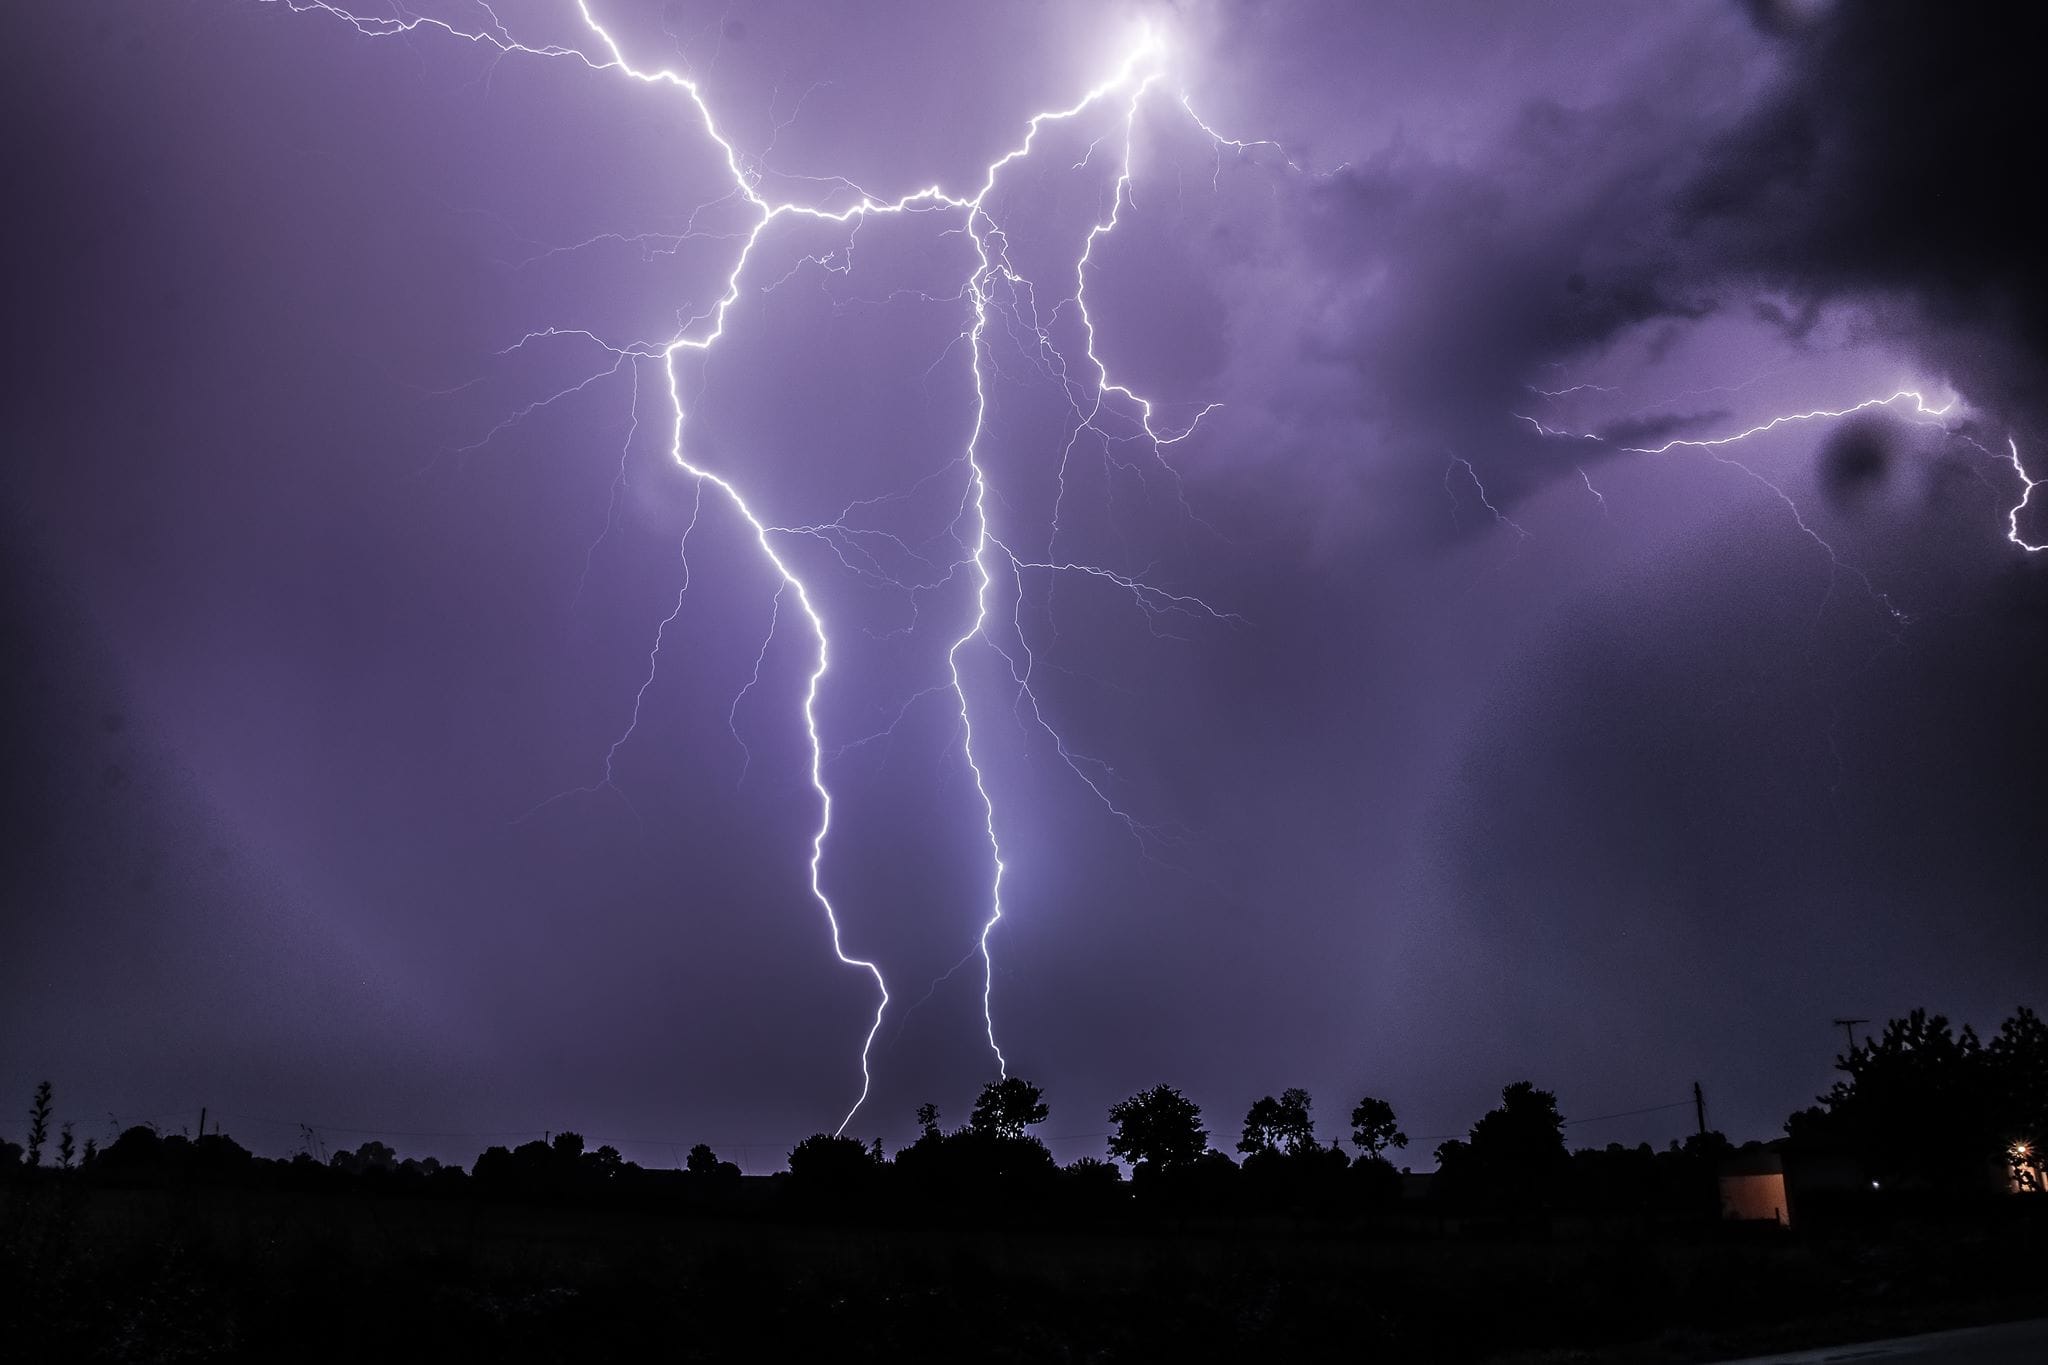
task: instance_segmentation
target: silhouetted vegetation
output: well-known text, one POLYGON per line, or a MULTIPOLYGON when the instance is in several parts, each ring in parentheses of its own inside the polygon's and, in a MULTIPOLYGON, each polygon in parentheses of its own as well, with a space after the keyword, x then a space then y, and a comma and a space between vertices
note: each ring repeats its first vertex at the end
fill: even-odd
POLYGON ((1004 1138, 1021 1138, 1028 1127, 1044 1122, 1050 1113, 1040 1089, 1019 1077, 1008 1077, 984 1087, 973 1108, 968 1125, 973 1132, 1004 1138))
POLYGON ((1408 1146, 1408 1137, 1399 1128, 1393 1107, 1385 1100, 1368 1096, 1361 1099, 1351 1112, 1352 1141, 1365 1159, 1384 1159, 1390 1150, 1408 1146))
POLYGON ((1108 1118, 1115 1130, 1107 1140, 1109 1154, 1134 1166, 1134 1173, 1145 1174, 1186 1166, 1198 1160, 1207 1150, 1208 1131, 1201 1126, 1199 1108, 1171 1086, 1159 1085, 1120 1102, 1109 1109, 1108 1118))
POLYGON ((1569 1148, 1557 1096, 1522 1080, 1462 1138, 1441 1141, 1434 1173, 1402 1172, 1390 1158, 1409 1144, 1392 1102, 1368 1094, 1348 1106, 1350 1150, 1317 1136, 1312 1096, 1295 1087, 1250 1103, 1231 1157, 1213 1148, 1200 1108, 1172 1085, 1152 1085, 1109 1107, 1107 1155, 1060 1166, 1034 1132, 1053 1112, 1041 1088, 1015 1075, 984 1086, 964 1124, 948 1131, 931 1103, 917 1109, 917 1138, 893 1155, 852 1135, 816 1133, 793 1146, 783 1172, 753 1177, 698 1143, 676 1169, 646 1169, 572 1131, 480 1153, 468 1170, 371 1141, 327 1154, 310 1128, 291 1157, 261 1158, 220 1132, 166 1133, 145 1124, 79 1146, 48 1081, 35 1088, 20 1144, 0 1140, 0 1339, 59 1358, 161 1359, 427 1352, 542 1359, 663 1343, 686 1320, 699 1354, 817 1347, 862 1356, 918 1352, 942 1330, 1015 1329, 977 1355, 1037 1359, 1088 1342, 1101 1359, 1312 1342, 1342 1330, 1349 1344, 1403 1358, 1479 1359, 1498 1349, 1624 1343, 1676 1329, 1731 1342, 1760 1324, 1918 1312, 1907 1323, 2048 1305, 2037 1270, 2047 1200, 2005 1194, 2028 1183, 2048 1112, 2048 1027, 2023 1008, 1988 1042, 1917 1010, 1843 1055, 1840 1080, 1773 1143, 1737 1147, 1713 1131, 1674 1144, 1569 1148), (1716 1189, 1724 1174, 1769 1168, 1791 1189, 1795 1228, 1726 1224, 1716 1189), (306 1344, 313 1321, 340 1335, 306 1344))
POLYGON ((1786 1130, 1797 1148, 1843 1154, 1882 1187, 1960 1192, 1978 1189, 2004 1176, 2015 1154, 2039 1152, 2048 1117, 2048 1029, 2034 1012, 2022 1006, 1986 1046, 1967 1024, 1957 1034, 1946 1018, 1917 1009, 1840 1058, 1837 1065, 1845 1074, 1816 1105, 1789 1118, 1786 1130))
POLYGON ((1549 1210, 1563 1203, 1568 1190, 1571 1163, 1563 1135, 1564 1120, 1553 1095, 1524 1080, 1503 1088, 1501 1105, 1485 1114, 1471 1129, 1468 1141, 1448 1140, 1436 1149, 1444 1198, 1457 1206, 1487 1208, 1520 1214, 1549 1210))
POLYGON ((1268 1095, 1254 1102, 1247 1114, 1237 1149, 1248 1157, 1283 1153, 1299 1156, 1316 1145, 1311 1113, 1312 1101, 1307 1091, 1291 1087, 1278 1099, 1268 1095))
POLYGON ((30 1111, 26 1155, 27 1164, 32 1167, 40 1164, 42 1151, 47 1140, 48 1126, 52 1104, 52 1083, 45 1079, 37 1087, 30 1111))

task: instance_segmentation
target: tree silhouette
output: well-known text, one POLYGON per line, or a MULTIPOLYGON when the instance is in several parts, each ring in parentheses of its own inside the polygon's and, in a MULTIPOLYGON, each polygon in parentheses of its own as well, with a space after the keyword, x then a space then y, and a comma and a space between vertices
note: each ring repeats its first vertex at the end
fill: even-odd
POLYGON ((27 1164, 34 1167, 40 1164, 42 1149, 48 1137, 48 1129, 52 1106, 52 1085, 47 1079, 37 1086, 32 1103, 26 1155, 27 1164))
POLYGON ((1386 1152, 1394 1148, 1405 1148, 1408 1143, 1407 1135, 1399 1130, 1395 1113, 1390 1103, 1382 1099, 1368 1096, 1361 1099, 1351 1112, 1352 1139, 1364 1159, 1384 1160, 1386 1152))
POLYGON ((1562 1119, 1554 1093, 1536 1088, 1532 1082, 1520 1081, 1503 1088, 1501 1105, 1483 1116, 1469 1134, 1474 1152, 1483 1157, 1495 1157, 1508 1162, 1532 1165, 1549 1161, 1553 1153, 1563 1153, 1562 1119))
POLYGON ((686 1160, 686 1181, 694 1196, 724 1199, 733 1196, 741 1186, 741 1171, 735 1163, 721 1160, 708 1144, 698 1143, 689 1150, 686 1160))
POLYGON ((2003 1138, 2009 1153, 2020 1147, 2038 1160, 2048 1145, 2048 1025, 2032 1010, 2022 1005, 1985 1047, 1984 1056, 2003 1138))
MULTIPOLYGON (((1944 1016, 1917 1009, 1836 1060, 1844 1074, 1819 1101, 1819 1106, 1792 1116, 1785 1126, 1795 1142, 1846 1148, 1880 1183, 1953 1187, 1983 1184, 1997 1167, 2009 1143, 1993 1067, 1973 1029, 1966 1025, 1957 1034, 1944 1016)), ((2016 1073, 2025 1069, 2017 1059, 2028 1051, 2025 1039, 2039 1022, 2013 1021, 2009 1043, 2000 1052, 2016 1073)))
POLYGON ((826 1194, 842 1194, 864 1187, 879 1167, 866 1145, 855 1138, 819 1133, 803 1139, 791 1152, 787 1161, 790 1176, 798 1188, 826 1194))
POLYGON ((938 1135, 938 1122, 940 1111, 936 1104, 926 1101, 917 1108, 915 1118, 922 1134, 929 1137, 938 1135))
POLYGON ((1288 1088, 1277 1098, 1267 1096, 1255 1101, 1247 1113, 1242 1136, 1236 1150, 1249 1156, 1277 1152, 1293 1155, 1302 1155, 1316 1147, 1311 1114, 1311 1097, 1305 1089, 1288 1088))
POLYGON ((1013 1076, 985 1085, 975 1103, 967 1126, 975 1133, 1008 1138, 1021 1138, 1027 1127, 1045 1121, 1050 1113, 1040 1088, 1019 1077, 1013 1076))
POLYGON ((390 1171, 395 1169, 398 1163, 397 1153, 381 1141, 370 1140, 363 1143, 353 1151, 343 1150, 334 1152, 330 1160, 331 1167, 354 1175, 360 1175, 375 1171, 390 1171))
POLYGON ((1446 1141, 1436 1150, 1446 1194, 1455 1201, 1468 1200, 1500 1208, 1529 1210, 1545 1206, 1559 1197, 1570 1174, 1570 1160, 1562 1134, 1563 1121, 1553 1094, 1523 1080, 1503 1088, 1501 1105, 1485 1114, 1470 1130, 1468 1142, 1446 1141))
POLYGON ((1116 1128, 1107 1141, 1108 1152, 1137 1168, 1167 1169, 1192 1163, 1207 1150, 1208 1133, 1200 1124, 1200 1108, 1174 1088, 1163 1084, 1134 1095, 1109 1108, 1108 1119, 1116 1128))

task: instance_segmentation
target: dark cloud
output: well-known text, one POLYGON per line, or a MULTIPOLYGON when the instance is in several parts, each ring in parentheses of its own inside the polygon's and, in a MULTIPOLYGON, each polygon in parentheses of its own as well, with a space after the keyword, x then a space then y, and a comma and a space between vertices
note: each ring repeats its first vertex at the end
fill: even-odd
POLYGON ((2019 13, 1986 7, 1952 9, 1880 0, 1825 6, 1806 22, 1770 25, 1787 70, 1757 109, 1712 144, 1708 163, 1675 202, 1679 238, 1719 271, 1752 273, 1811 298, 1872 293, 1903 295, 1916 313, 1901 329, 1981 399, 2036 427, 2043 420, 2041 362, 2048 353, 2048 279, 2040 269, 2038 235, 2025 206, 2024 171, 2037 157, 2038 98, 2033 57, 2019 13))
MULTIPOLYGON (((1272 175, 1273 167, 1241 158, 1229 165, 1229 184, 1266 212, 1237 227, 1261 245, 1215 252, 1206 263, 1213 276, 1250 282, 1231 290, 1237 414, 1280 481, 1307 480, 1328 517, 1346 517, 1338 534, 1408 534, 1421 501, 1437 497, 1446 453, 1471 460, 1505 507, 1553 483, 1599 452, 1562 452, 1508 416, 1530 404, 1529 387, 1623 336, 1669 325, 1648 343, 1652 359, 1690 324, 1714 316, 1733 298, 1726 275, 1691 260, 1678 240, 1675 204, 1701 170, 1711 132, 1732 119, 1723 90, 1752 55, 1715 26, 1677 27, 1650 62, 1574 86, 1569 100, 1547 91, 1497 99, 1484 132, 1458 157, 1395 136, 1324 174, 1272 175), (1291 262, 1286 275, 1255 267, 1275 254, 1291 262), (1336 480, 1352 481, 1356 493, 1331 503, 1336 480)), ((1687 419, 1660 412, 1612 424, 1619 431, 1679 430, 1687 419)), ((1196 166, 1214 155, 1205 144, 1182 152, 1196 166)))
MULTIPOLYGON (((1626 335, 1649 336, 1649 358, 1688 334, 1684 326, 1737 304, 1802 348, 1834 304, 1866 309, 1869 329, 1920 355, 1932 378, 1947 378, 2008 428, 2039 430, 2048 320, 2037 246, 2015 175, 2030 161, 2031 79, 2026 46, 1989 12, 1967 18, 1904 3, 1752 6, 1767 45, 1752 55, 1673 38, 1657 81, 1582 88, 1571 103, 1539 95, 1520 104, 1478 151, 1454 162, 1395 145, 1300 187, 1300 248, 1334 282, 1382 276, 1342 321, 1305 337, 1305 359, 1342 362, 1346 383, 1324 399, 1365 422, 1398 411, 1401 436, 1360 443, 1396 470, 1422 468, 1410 496, 1419 496, 1447 444, 1474 458, 1507 503, 1571 474, 1573 463, 1531 441, 1507 448, 1488 430, 1550 361, 1593 355, 1626 335), (1747 108, 1724 97, 1767 58, 1779 67, 1747 108)), ((1650 411, 1601 428, 1622 445, 1701 431, 1712 418, 1650 411)))

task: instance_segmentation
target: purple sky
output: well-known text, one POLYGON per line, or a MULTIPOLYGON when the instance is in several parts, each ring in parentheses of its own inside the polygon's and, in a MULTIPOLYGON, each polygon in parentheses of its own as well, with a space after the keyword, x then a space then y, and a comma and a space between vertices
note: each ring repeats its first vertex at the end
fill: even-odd
MULTIPOLYGON (((991 624, 955 653, 1006 870, 990 1000, 1010 1067, 1046 1086, 1058 1156, 1100 1155, 1106 1105, 1161 1080, 1188 1091, 1227 1146, 1250 1099, 1305 1085, 1329 1137, 1359 1093, 1391 1098, 1413 1136, 1462 1133, 1507 1081, 1533 1077, 1581 1119, 1707 1095, 1716 1125, 1761 1137, 1826 1085, 1844 1013, 1882 1019, 1921 1004, 1987 1026, 2041 996, 2048 599, 2048 522, 2011 458, 2048 473, 2048 294, 2008 179, 2032 120, 2013 38, 1897 4, 851 4, 590 2, 635 68, 691 76, 763 200, 835 211, 936 186, 964 199, 1028 126, 1113 76, 1148 26, 1158 54, 999 173, 983 209, 774 220, 753 244, 715 346, 676 357, 687 459, 738 489, 772 534, 832 639, 816 710, 835 818, 821 872, 851 955, 874 960, 891 989, 854 1133, 907 1142, 923 1099, 957 1120, 993 1070, 977 956, 991 855, 947 659, 976 614, 969 440, 981 371, 991 624), (1156 447, 1121 394, 1101 406, 1075 288, 1082 251, 1096 356, 1155 409, 1156 447), (1160 612, 1094 573, 1011 568, 1085 563, 1207 606, 1160 612), (1789 413, 1845 409, 1909 389, 1912 397, 1704 447, 1789 413)), ((65 1115, 190 1122, 205 1103, 259 1149, 291 1147, 294 1121, 464 1159, 486 1142, 571 1126, 651 1164, 700 1139, 759 1169, 854 1104, 875 983, 838 961, 806 868, 817 817, 802 710, 817 640, 730 500, 674 464, 665 344, 700 337, 757 220, 684 90, 425 28, 389 37, 263 0, 101 0, 22 13, 5 56, 12 336, 0 604, 8 842, 0 864, 0 1098, 51 1078, 65 1115)), ((407 12, 605 58, 570 1, 448 2, 407 12)), ((1573 1128, 1575 1142, 1673 1138, 1692 1116, 1679 1109, 1573 1128)))

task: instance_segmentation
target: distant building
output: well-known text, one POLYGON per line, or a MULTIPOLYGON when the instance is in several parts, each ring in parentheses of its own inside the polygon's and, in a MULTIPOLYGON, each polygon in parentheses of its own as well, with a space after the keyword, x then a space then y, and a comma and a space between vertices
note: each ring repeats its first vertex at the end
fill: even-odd
POLYGON ((1778 1152, 1759 1145, 1752 1145, 1725 1157, 1720 1166, 1718 1186, 1723 1219, 1742 1221, 1770 1221, 1782 1226, 1790 1226, 1790 1211, 1782 1156, 1778 1152))

